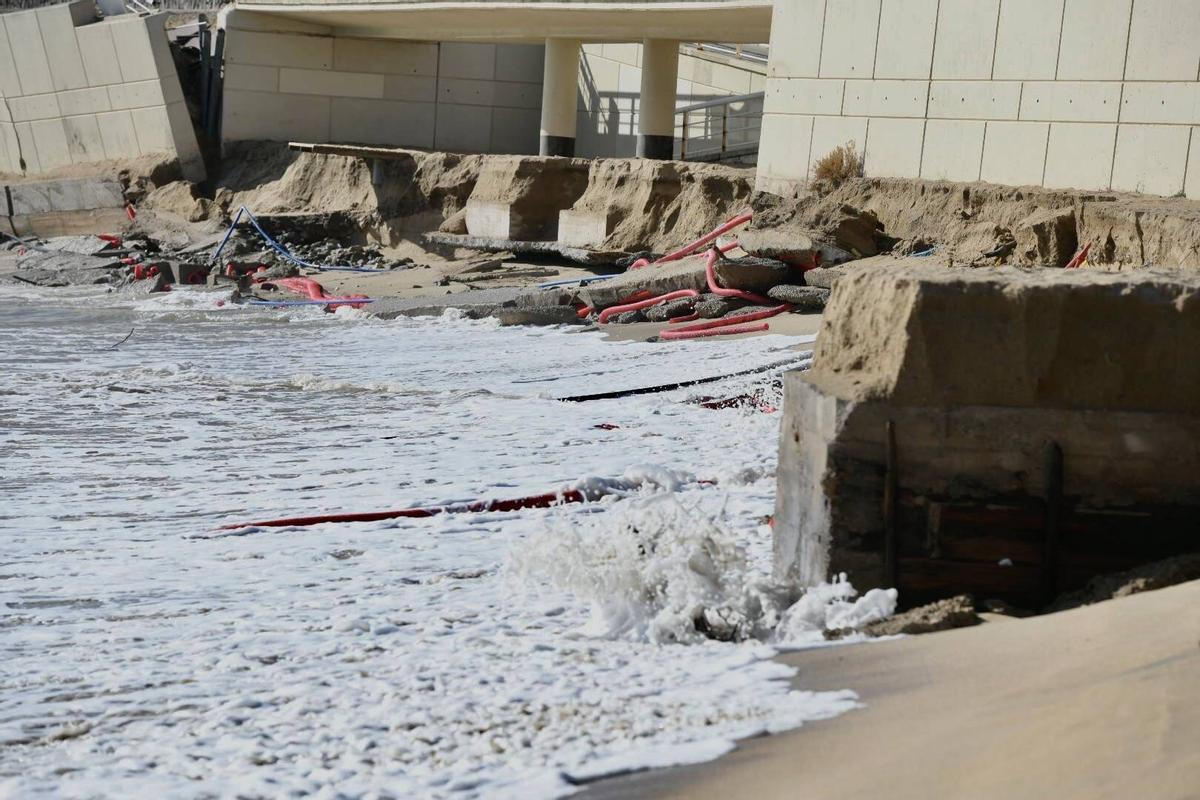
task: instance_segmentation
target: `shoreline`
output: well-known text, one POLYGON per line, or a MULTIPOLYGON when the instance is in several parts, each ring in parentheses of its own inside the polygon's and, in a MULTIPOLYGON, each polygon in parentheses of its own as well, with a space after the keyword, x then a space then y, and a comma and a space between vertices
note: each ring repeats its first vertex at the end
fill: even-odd
POLYGON ((777 660, 799 669, 793 686, 805 692, 847 688, 858 693, 863 708, 788 733, 741 742, 731 754, 703 764, 633 774, 598 781, 580 795, 588 800, 627 798, 814 798, 914 800, 959 797, 977 800, 1043 797, 1071 800, 1196 797, 1200 781, 1200 704, 1196 703, 1196 680, 1200 673, 1200 617, 1192 613, 1200 601, 1200 580, 1050 615, 997 622, 933 634, 781 654, 777 660))

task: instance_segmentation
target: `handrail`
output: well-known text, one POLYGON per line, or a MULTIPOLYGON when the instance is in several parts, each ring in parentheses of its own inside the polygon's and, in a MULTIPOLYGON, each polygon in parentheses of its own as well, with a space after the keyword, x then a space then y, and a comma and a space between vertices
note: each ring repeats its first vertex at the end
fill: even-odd
MULTIPOLYGON (((768 64, 769 58, 768 54, 749 49, 745 45, 708 42, 686 42, 687 46, 703 52, 710 52, 729 57, 764 65, 768 64)), ((758 47, 753 45, 749 47, 758 47)))
POLYGON ((680 160, 688 160, 690 155, 693 160, 721 160, 726 157, 748 155, 757 153, 761 136, 761 108, 746 114, 731 114, 731 107, 738 103, 749 103, 766 98, 764 91, 746 94, 733 95, 693 104, 677 109, 675 113, 682 116, 680 154, 680 160), (689 149, 690 128, 695 124, 712 125, 718 113, 708 112, 698 120, 688 120, 692 114, 720 108, 720 141, 719 146, 705 148, 699 151, 689 149), (731 118, 742 122, 734 131, 730 127, 731 118), (730 133, 738 134, 739 141, 730 142, 730 133), (758 125, 752 124, 757 119, 758 125))
POLYGON ((757 92, 753 93, 725 96, 712 100, 694 104, 676 109, 674 114, 688 113, 699 110, 741 102, 759 99, 765 99, 765 92, 757 92))

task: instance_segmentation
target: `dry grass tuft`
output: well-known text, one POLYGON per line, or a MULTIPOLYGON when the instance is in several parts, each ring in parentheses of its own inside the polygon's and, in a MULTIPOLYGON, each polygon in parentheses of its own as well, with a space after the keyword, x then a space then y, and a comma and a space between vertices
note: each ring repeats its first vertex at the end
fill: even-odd
POLYGON ((812 184, 819 191, 830 191, 837 188, 850 179, 863 176, 863 158, 858 154, 855 142, 851 141, 836 148, 819 160, 815 166, 812 184))

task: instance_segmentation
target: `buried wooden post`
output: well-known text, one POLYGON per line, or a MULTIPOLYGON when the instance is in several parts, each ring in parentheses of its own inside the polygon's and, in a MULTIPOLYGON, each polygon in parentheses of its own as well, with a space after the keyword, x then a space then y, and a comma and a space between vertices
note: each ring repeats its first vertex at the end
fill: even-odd
POLYGON ((886 469, 883 499, 884 533, 884 570, 885 586, 897 589, 898 581, 897 526, 898 474, 897 452, 894 421, 889 420, 886 425, 886 469))
POLYGON ((1058 576, 1060 563, 1061 517, 1063 474, 1063 454, 1060 446, 1055 441, 1049 441, 1045 450, 1045 543, 1043 567, 1043 594, 1044 602, 1049 604, 1058 593, 1058 576))

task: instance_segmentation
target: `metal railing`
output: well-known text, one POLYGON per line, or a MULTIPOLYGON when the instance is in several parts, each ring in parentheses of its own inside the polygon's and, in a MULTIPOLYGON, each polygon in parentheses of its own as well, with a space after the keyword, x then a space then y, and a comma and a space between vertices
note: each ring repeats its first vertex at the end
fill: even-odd
POLYGON ((763 65, 768 64, 769 48, 764 45, 752 45, 706 42, 687 42, 687 46, 699 51, 706 52, 747 61, 763 65))
POLYGON ((675 113, 683 119, 676 124, 679 135, 679 160, 720 161, 746 157, 757 154, 761 135, 764 92, 733 95, 678 108, 675 113))

